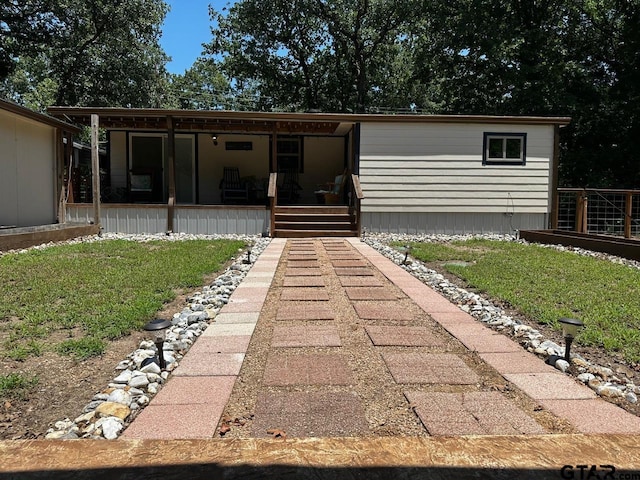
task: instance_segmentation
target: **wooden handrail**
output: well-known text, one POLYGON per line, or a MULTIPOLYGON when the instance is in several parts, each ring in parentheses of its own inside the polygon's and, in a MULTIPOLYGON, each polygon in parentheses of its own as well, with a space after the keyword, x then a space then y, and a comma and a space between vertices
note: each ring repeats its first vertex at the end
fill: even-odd
POLYGON ((351 174, 351 179, 353 187, 350 204, 351 202, 350 208, 352 208, 354 213, 356 217, 356 231, 358 236, 362 235, 361 234, 361 201, 364 197, 364 195, 360 184, 359 175, 355 174, 351 174))
POLYGON ((354 192, 358 200, 362 200, 364 197, 359 178, 359 175, 355 174, 352 174, 351 177, 352 177, 352 181, 354 188, 354 192))
POLYGON ((268 197, 271 198, 276 197, 277 193, 277 174, 278 173, 274 172, 270 174, 269 178, 268 191, 268 197))
POLYGON ((277 172, 271 172, 269 178, 269 182, 267 195, 269 199, 270 211, 270 236, 274 238, 275 224, 275 208, 277 204, 277 172))

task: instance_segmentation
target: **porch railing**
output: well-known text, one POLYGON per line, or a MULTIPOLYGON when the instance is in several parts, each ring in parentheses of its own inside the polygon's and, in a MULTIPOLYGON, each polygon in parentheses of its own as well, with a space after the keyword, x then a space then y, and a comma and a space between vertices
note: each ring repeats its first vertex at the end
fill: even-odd
POLYGON ((360 183, 359 175, 355 174, 351 174, 352 189, 352 193, 350 196, 350 213, 355 216, 355 223, 357 235, 361 237, 361 201, 364 197, 364 195, 360 183))
POLYGON ((640 237, 640 190, 595 189, 583 188, 558 188, 557 197, 558 212, 552 223, 552 229, 573 231, 584 233, 624 236, 625 238, 640 237))

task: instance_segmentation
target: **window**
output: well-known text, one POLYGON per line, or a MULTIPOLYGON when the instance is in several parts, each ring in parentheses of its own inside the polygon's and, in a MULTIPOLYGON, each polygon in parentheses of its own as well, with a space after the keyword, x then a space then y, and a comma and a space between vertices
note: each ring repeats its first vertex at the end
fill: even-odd
POLYGON ((302 142, 300 137, 278 137, 277 142, 277 168, 278 172, 282 172, 286 170, 296 170, 300 173, 304 173, 302 150, 302 142))
POLYGON ((486 133, 485 131, 483 145, 483 165, 525 165, 526 161, 526 133, 486 133))

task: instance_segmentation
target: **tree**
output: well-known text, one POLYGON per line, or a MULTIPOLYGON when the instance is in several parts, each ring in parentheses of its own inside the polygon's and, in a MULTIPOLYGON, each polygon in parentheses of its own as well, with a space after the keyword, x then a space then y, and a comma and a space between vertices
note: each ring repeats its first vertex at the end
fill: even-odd
MULTIPOLYGON (((25 4, 32 10, 18 12, 7 28, 3 44, 11 47, 11 55, 20 55, 13 59, 14 73, 5 78, 3 89, 6 94, 24 103, 27 95, 44 91, 43 79, 47 79, 46 89, 55 88, 54 103, 61 105, 126 106, 157 107, 164 105, 168 82, 165 66, 168 58, 159 45, 160 27, 168 8, 163 0, 39 0, 28 0, 25 4), (15 31, 21 25, 27 27, 26 33, 43 29, 47 35, 22 35, 15 31)), ((15 5, 19 3, 12 0, 10 4, 15 5)))
POLYGON ((170 105, 174 108, 203 110, 228 109, 231 98, 231 88, 229 82, 219 70, 216 62, 211 59, 200 57, 194 63, 183 75, 171 75, 171 92, 170 105))
POLYGON ((366 111, 381 99, 398 98, 389 92, 402 89, 393 85, 396 64, 392 61, 399 53, 403 33, 414 19, 416 0, 360 0, 356 2, 341 0, 304 0, 263 2, 259 0, 241 0, 233 5, 226 15, 211 11, 216 27, 212 29, 213 40, 207 47, 207 53, 223 56, 222 69, 231 78, 240 83, 257 84, 262 108, 282 108, 287 110, 366 111))

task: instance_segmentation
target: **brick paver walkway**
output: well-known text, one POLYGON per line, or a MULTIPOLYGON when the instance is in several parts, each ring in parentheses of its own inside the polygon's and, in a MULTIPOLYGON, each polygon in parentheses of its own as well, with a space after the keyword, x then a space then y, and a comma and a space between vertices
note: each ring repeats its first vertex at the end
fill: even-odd
POLYGON ((229 399, 247 387, 241 366, 248 362, 253 366, 249 401, 254 407, 248 435, 262 437, 272 434, 275 426, 290 437, 379 436, 380 418, 394 409, 405 412, 394 417, 398 422, 412 419, 418 435, 430 436, 551 434, 538 420, 554 418, 575 433, 640 433, 640 419, 601 399, 588 388, 552 368, 507 337, 490 330, 358 239, 273 240, 212 324, 196 342, 161 391, 125 431, 124 438, 213 438, 229 399), (365 388, 370 384, 383 391, 392 404, 376 404, 376 395, 365 388), (261 351, 264 364, 251 363, 253 352, 261 351), (265 307, 266 298, 278 298, 274 307, 265 307))

